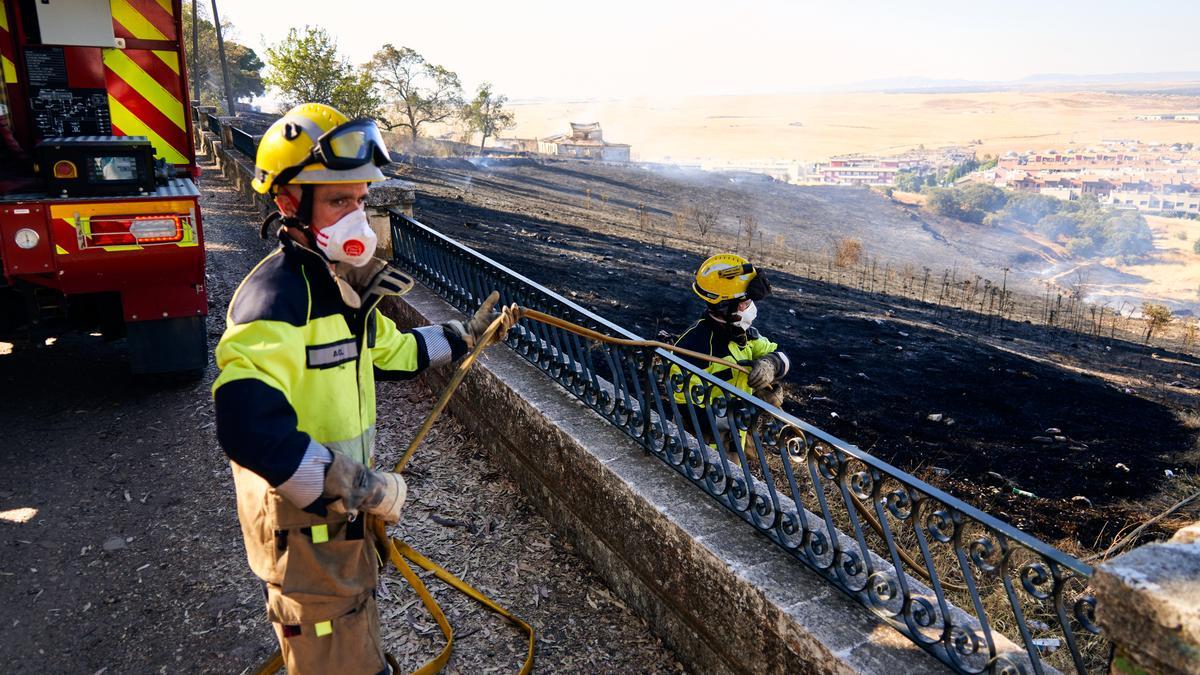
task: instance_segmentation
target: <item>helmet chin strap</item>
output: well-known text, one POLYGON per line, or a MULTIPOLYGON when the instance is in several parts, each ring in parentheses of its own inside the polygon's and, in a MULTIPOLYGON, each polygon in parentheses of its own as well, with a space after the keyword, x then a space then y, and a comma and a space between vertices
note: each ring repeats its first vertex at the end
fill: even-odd
POLYGON ((283 196, 295 209, 294 215, 286 215, 279 211, 269 215, 264 222, 260 231, 260 236, 264 239, 268 237, 270 224, 277 220, 285 227, 299 229, 306 235, 313 249, 324 258, 326 257, 316 244, 315 232, 311 228, 315 190, 313 185, 307 184, 300 185, 301 195, 299 202, 294 198, 291 193, 281 189, 279 195, 283 196))
POLYGON ((301 197, 296 210, 296 218, 307 227, 311 226, 313 214, 314 192, 314 186, 309 184, 301 184, 301 197))

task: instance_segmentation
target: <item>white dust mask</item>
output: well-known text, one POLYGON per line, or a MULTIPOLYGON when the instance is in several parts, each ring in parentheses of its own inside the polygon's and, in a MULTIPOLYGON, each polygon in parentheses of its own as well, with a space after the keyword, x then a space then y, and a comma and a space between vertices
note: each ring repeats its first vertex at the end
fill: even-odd
POLYGON ((756 305, 752 300, 747 307, 739 312, 739 318, 734 324, 744 330, 748 330, 751 326, 757 315, 757 309, 756 305))
POLYGON ((355 267, 363 267, 372 257, 377 245, 377 236, 370 227, 366 212, 361 209, 356 209, 343 217, 333 224, 315 233, 316 245, 331 262, 345 262, 355 267))

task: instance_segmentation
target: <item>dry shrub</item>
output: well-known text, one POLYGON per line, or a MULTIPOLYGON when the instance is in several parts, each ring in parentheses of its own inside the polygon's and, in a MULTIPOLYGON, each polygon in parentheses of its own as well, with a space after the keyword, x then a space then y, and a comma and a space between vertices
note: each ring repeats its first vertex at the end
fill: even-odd
POLYGON ((835 242, 834 263, 839 267, 852 267, 858 264, 862 258, 863 252, 863 248, 862 244, 859 240, 851 238, 840 238, 835 242))

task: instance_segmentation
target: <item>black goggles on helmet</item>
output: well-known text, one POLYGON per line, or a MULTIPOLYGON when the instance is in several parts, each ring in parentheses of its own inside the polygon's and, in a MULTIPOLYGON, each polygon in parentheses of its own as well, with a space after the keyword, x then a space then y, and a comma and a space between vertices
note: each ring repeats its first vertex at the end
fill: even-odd
POLYGON ((340 171, 355 169, 370 163, 380 167, 390 164, 391 159, 380 131, 374 121, 366 118, 357 118, 337 126, 321 135, 310 150, 307 158, 298 164, 280 172, 273 184, 277 185, 286 184, 296 177, 303 169, 313 164, 319 164, 331 170, 340 171))
POLYGON ((366 118, 360 118, 347 122, 332 129, 321 136, 311 151, 312 158, 328 168, 335 170, 344 170, 356 168, 372 162, 377 166, 383 166, 391 162, 390 156, 378 127, 374 121, 366 118))

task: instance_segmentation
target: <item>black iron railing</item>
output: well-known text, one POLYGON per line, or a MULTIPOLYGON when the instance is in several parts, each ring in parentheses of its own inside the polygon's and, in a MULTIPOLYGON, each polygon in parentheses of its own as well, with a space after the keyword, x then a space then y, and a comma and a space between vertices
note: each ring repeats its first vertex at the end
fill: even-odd
POLYGON ((248 157, 252 159, 256 157, 258 143, 254 136, 239 128, 231 125, 230 128, 230 134, 234 147, 248 157))
POLYGON ((221 124, 220 119, 215 115, 207 112, 206 117, 206 126, 208 130, 218 135, 218 137, 221 133, 221 124))
MULTIPOLYGON (((508 338, 511 347, 685 478, 943 662, 959 672, 1037 673, 1071 670, 1085 672, 1105 669, 1108 646, 1093 622, 1094 600, 1087 591, 1091 567, 898 469, 662 351, 593 343, 564 331, 526 320, 508 338)), ((513 271, 395 211, 391 214, 394 261, 455 307, 469 314, 493 288, 500 291, 501 301, 533 308, 616 337, 638 337, 513 271)))

